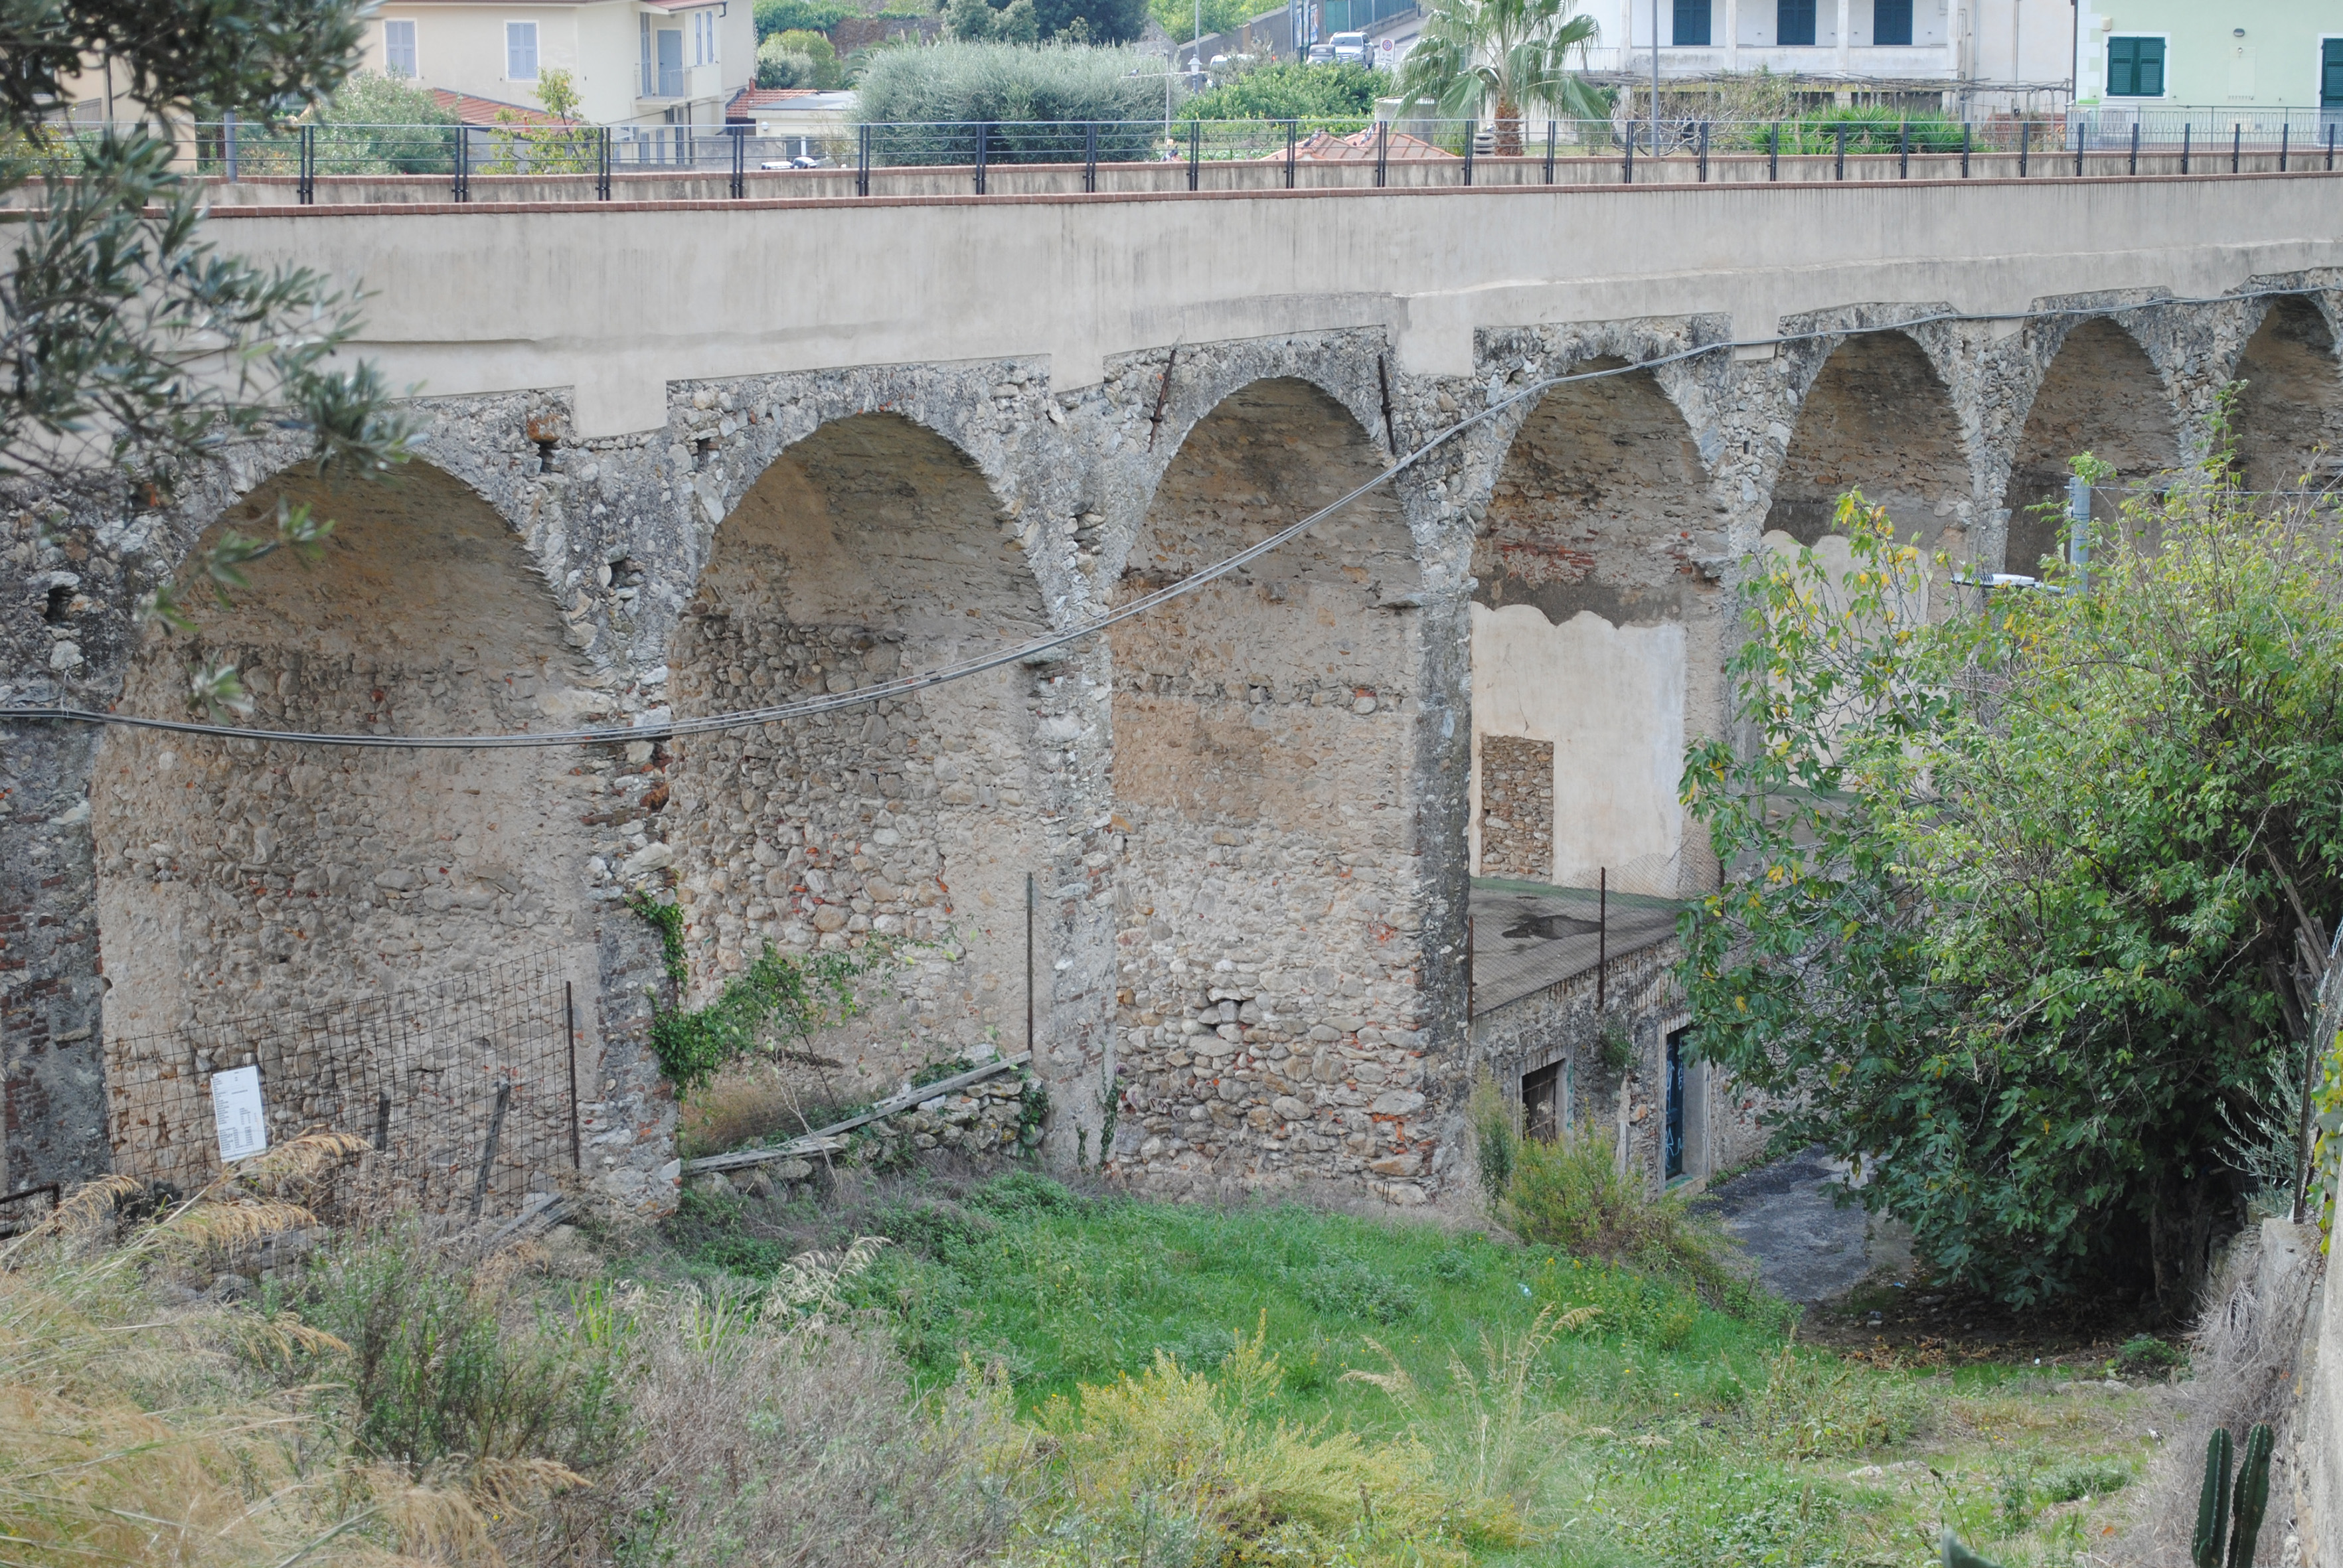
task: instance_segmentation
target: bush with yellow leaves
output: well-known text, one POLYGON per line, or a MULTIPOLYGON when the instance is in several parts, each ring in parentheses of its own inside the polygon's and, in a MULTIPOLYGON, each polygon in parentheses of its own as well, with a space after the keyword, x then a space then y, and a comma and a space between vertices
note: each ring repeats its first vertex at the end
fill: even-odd
POLYGON ((1186 1370, 1161 1350, 1149 1371, 1051 1402, 1040 1413, 1050 1484, 1009 1556, 1014 1564, 1062 1565, 1130 1562, 1340 1568, 1468 1563, 1473 1547, 1521 1544, 1527 1535, 1512 1499, 1458 1487, 1432 1449, 1411 1438, 1385 1442, 1269 1419, 1262 1413, 1282 1380, 1264 1330, 1238 1339, 1215 1376, 1186 1370))

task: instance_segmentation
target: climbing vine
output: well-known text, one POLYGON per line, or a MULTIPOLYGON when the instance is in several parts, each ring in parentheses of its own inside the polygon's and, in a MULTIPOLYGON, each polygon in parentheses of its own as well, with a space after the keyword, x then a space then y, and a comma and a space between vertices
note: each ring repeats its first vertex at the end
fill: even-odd
POLYGON ((872 979, 892 973, 900 960, 895 945, 874 939, 859 950, 783 955, 768 941, 759 956, 703 1007, 687 1010, 679 1001, 688 977, 679 908, 637 893, 628 904, 660 933, 668 973, 678 988, 677 1004, 656 1002, 649 1037, 663 1074, 679 1092, 695 1088, 737 1060, 759 1055, 777 1060, 812 1060, 803 1047, 820 1030, 863 1015, 862 990, 872 979))

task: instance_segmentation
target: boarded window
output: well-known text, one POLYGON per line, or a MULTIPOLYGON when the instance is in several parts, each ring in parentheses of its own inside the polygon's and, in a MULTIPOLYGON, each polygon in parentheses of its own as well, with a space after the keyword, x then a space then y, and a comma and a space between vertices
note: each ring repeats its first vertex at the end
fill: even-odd
POLYGON ((1484 735, 1481 745, 1481 873, 1484 876, 1550 881, 1554 874, 1554 744, 1516 737, 1484 735))

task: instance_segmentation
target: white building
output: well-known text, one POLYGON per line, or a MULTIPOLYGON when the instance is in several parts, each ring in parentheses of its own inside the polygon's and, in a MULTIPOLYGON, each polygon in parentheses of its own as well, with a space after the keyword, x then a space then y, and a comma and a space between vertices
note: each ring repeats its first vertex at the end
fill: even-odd
POLYGON ((528 107, 538 107, 537 87, 545 71, 568 71, 580 97, 578 116, 595 125, 721 126, 727 101, 754 80, 756 39, 749 0, 387 0, 368 23, 364 67, 461 95, 528 107))
POLYGON ((1589 61, 1594 69, 1642 78, 1650 73, 1655 29, 1663 81, 1758 71, 1852 86, 1943 91, 1972 103, 1996 107, 2037 95, 2062 102, 2071 95, 2076 18, 2073 0, 1582 0, 1581 12, 1596 19, 1601 35, 1589 61))

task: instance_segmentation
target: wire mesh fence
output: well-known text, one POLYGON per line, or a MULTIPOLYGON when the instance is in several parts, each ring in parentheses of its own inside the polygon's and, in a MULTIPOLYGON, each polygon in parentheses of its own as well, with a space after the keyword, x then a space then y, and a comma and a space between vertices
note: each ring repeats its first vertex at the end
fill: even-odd
MULTIPOLYGON (((1773 181, 2297 172, 2336 167, 2343 116, 2314 111, 2231 111, 2115 106, 2044 116, 2002 116, 1968 119, 1873 106, 1771 120, 1703 114, 1584 120, 1475 120, 1403 114, 1393 119, 1350 118, 864 123, 830 117, 800 125, 601 126, 558 123, 479 125, 206 124, 175 128, 185 166, 210 180, 293 186, 293 200, 314 203, 320 182, 343 182, 335 199, 473 199, 472 181, 511 176, 495 189, 498 201, 611 200, 643 192, 633 176, 659 174, 700 182, 673 195, 865 196, 879 195, 1186 189, 1202 192, 1363 185, 1588 184, 1699 180, 1773 181), (389 198, 387 190, 421 179, 437 194, 389 198)), ((50 174, 67 176, 106 127, 60 126, 45 146, 50 174)))
POLYGON ((319 1129, 357 1135, 371 1146, 359 1172, 370 1193, 401 1207, 471 1218, 516 1212, 529 1192, 554 1191, 560 1173, 577 1169, 580 1150, 573 993, 558 954, 549 951, 488 965, 434 984, 306 1010, 258 1014, 167 1030, 106 1037, 110 1127, 115 1171, 189 1193, 217 1177, 230 1158, 319 1129))

